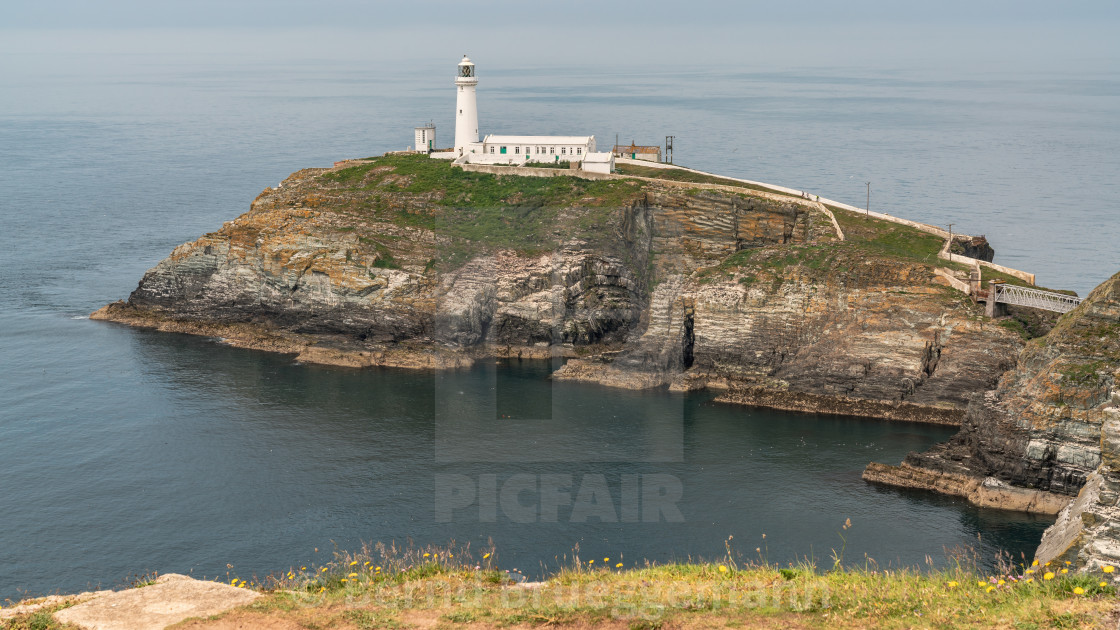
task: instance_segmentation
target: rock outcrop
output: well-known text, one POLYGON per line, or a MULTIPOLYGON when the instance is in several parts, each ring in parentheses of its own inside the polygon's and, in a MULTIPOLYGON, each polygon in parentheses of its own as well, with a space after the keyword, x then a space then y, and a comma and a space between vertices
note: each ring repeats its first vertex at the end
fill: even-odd
POLYGON ((1062 515, 1047 534, 1038 555, 1044 561, 1060 557, 1086 565, 1103 560, 1120 563, 1120 536, 1111 533, 1113 527, 1120 532, 1120 510, 1116 506, 1120 480, 1114 472, 1119 464, 1120 422, 1116 384, 1120 368, 1120 273, 1096 288, 1077 309, 1062 317, 1048 336, 1030 341, 1019 355, 1016 366, 1001 378, 998 388, 972 398, 959 434, 924 453, 910 453, 900 466, 869 465, 863 477, 878 483, 933 490, 964 497, 979 505, 1062 515), (1001 490, 996 496, 984 488, 1001 490))
POLYGON ((297 354, 302 361, 358 366, 461 367, 481 356, 570 357, 555 378, 588 380, 623 387, 720 388, 725 402, 929 422, 959 424, 971 393, 990 390, 1023 344, 1017 334, 984 320, 979 310, 935 275, 937 238, 918 254, 906 251, 908 232, 875 233, 871 219, 843 230, 867 238, 840 240, 831 218, 813 201, 750 190, 616 179, 592 182, 569 178, 533 178, 466 173, 422 156, 389 156, 336 168, 303 170, 256 198, 247 214, 178 249, 146 274, 128 300, 102 308, 94 317, 161 329, 220 337, 234 345, 297 354))

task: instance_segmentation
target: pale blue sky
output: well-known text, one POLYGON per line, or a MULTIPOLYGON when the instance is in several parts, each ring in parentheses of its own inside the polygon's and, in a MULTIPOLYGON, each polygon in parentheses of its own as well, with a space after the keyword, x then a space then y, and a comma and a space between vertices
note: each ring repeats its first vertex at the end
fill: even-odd
POLYGON ((140 54, 176 53, 334 58, 351 53, 375 60, 445 58, 467 52, 479 57, 508 57, 514 52, 522 64, 741 64, 753 68, 824 66, 915 67, 959 67, 977 71, 1015 69, 1115 71, 1120 54, 1120 2, 1105 0, 1056 2, 1035 0, 947 0, 935 2, 789 0, 782 2, 691 0, 568 0, 545 2, 526 0, 430 0, 397 2, 276 0, 58 0, 50 2, 18 0, 5 6, 0 31, 0 62, 12 68, 32 56, 56 51, 140 54))
POLYGON ((528 27, 542 24, 626 30, 627 26, 676 26, 700 29, 714 24, 747 26, 758 22, 784 24, 797 23, 857 24, 869 21, 919 25, 932 23, 961 25, 1074 22, 1093 23, 1108 21, 1115 23, 1120 15, 1120 4, 1112 0, 1052 1, 1030 0, 942 0, 938 2, 900 2, 896 0, 786 0, 782 2, 681 0, 567 0, 548 2, 525 0, 418 0, 402 2, 277 0, 66 0, 37 2, 17 1, 4 8, 4 22, 7 28, 110 27, 279 27, 321 26, 383 29, 407 27, 428 20, 440 26, 461 25, 482 30, 495 25, 528 27))

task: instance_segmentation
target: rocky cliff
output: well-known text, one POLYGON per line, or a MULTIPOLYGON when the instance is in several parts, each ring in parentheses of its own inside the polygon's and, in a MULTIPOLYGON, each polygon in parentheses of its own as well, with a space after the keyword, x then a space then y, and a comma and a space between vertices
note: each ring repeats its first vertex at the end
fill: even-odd
POLYGON ((977 504, 1049 513, 1062 512, 1058 522, 1049 532, 1038 555, 1048 561, 1059 555, 1086 564, 1105 558, 1114 563, 1120 561, 1120 542, 1101 548, 1096 532, 1120 526, 1115 510, 1120 480, 1114 476, 1117 446, 1120 442, 1120 419, 1116 383, 1120 365, 1120 273, 1094 290, 1079 308, 1062 317, 1048 336, 1030 341, 1019 355, 1016 367, 1005 374, 995 390, 973 397, 958 435, 924 453, 911 453, 900 466, 870 465, 863 476, 868 480, 894 485, 930 489, 966 497, 977 504), (1068 498, 1081 492, 1072 505, 1068 498))
POLYGON ((102 308, 94 317, 162 329, 221 337, 236 345, 298 354, 300 360, 358 366, 455 367, 481 356, 570 357, 556 378, 580 379, 627 387, 721 388, 721 400, 744 404, 948 423, 960 422, 970 394, 991 389, 1022 346, 1018 334, 984 320, 979 310, 936 276, 938 240, 915 230, 860 217, 838 216, 847 238, 841 241, 826 208, 808 200, 739 188, 615 179, 535 178, 465 173, 446 163, 419 156, 386 156, 331 168, 302 170, 258 197, 245 215, 178 249, 146 274, 128 300, 102 308))

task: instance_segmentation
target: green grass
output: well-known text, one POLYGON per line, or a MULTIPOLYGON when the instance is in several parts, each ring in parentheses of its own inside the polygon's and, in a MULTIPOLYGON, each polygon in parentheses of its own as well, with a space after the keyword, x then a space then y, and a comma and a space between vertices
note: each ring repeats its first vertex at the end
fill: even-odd
POLYGON ((764 186, 760 186, 726 178, 673 168, 664 168, 650 167, 627 164, 616 164, 616 172, 620 174, 682 182, 714 184, 729 186, 799 198, 795 195, 778 191, 764 186))
POLYGON ((570 161, 546 162, 536 162, 530 161, 518 166, 523 166, 533 168, 535 168, 571 169, 571 165, 570 161))
POLYGON ((53 618, 53 613, 73 606, 74 602, 65 602, 46 607, 31 613, 17 615, 5 621, 0 623, 0 627, 4 630, 77 630, 76 626, 61 623, 53 618))
POLYGON ((941 261, 937 255, 944 243, 944 239, 913 227, 884 220, 873 218, 832 206, 827 206, 834 214, 848 242, 858 244, 875 253, 917 261, 936 266, 947 266, 947 261, 941 261))
POLYGON ((1084 363, 1070 364, 1065 365, 1059 372, 1064 376, 1063 380, 1075 385, 1081 385, 1096 386, 1104 379, 1097 373, 1107 367, 1106 361, 1101 360, 1084 363))
MULTIPOLYGON (((632 206, 642 195, 640 182, 618 180, 591 181, 572 177, 541 178, 466 172, 442 160, 434 160, 424 156, 390 155, 363 164, 325 173, 319 177, 333 196, 345 200, 334 202, 334 208, 404 225, 431 230, 452 239, 451 244, 440 251, 439 266, 450 267, 460 264, 481 251, 510 249, 529 254, 554 250, 560 242, 574 237, 583 238, 594 244, 606 243, 613 238, 622 216, 621 209, 632 206)), ((396 264, 378 249, 383 265, 396 264)))
POLYGON ((1066 295, 1077 296, 1075 291, 1060 289, 1053 289, 1029 283, 1017 277, 981 265, 981 280, 984 288, 987 289, 989 280, 1000 280, 1008 284, 1033 288, 1066 295))
POLYGON ((1085 627, 1103 621, 1115 604, 1116 588, 1111 574, 1061 574, 1059 563, 1051 567, 1006 566, 994 572, 981 571, 964 561, 951 562, 949 568, 880 569, 872 560, 823 572, 812 562, 781 566, 729 556, 716 562, 653 564, 604 558, 580 559, 576 550, 566 566, 548 577, 545 584, 532 589, 515 588, 505 572, 495 569, 493 548, 482 554, 455 545, 404 550, 379 546, 354 554, 340 553, 326 566, 290 572, 254 587, 272 593, 249 608, 277 620, 329 627, 334 619, 363 628, 410 626, 410 614, 438 620, 441 626, 511 627, 516 626, 592 625, 621 620, 629 628, 658 628, 666 626, 698 630, 712 625, 777 628, 789 625, 818 628, 961 628, 994 627, 1023 628, 1085 627))
MULTIPOLYGON (((303 566, 250 582, 228 573, 227 582, 266 594, 250 605, 210 619, 236 622, 244 610, 254 614, 253 623, 312 628, 346 627, 391 628, 434 624, 438 627, 589 626, 610 622, 640 630, 668 627, 697 630, 715 627, 904 628, 1037 628, 1092 627, 1105 621, 1116 604, 1116 572, 1062 573, 1063 563, 1044 566, 1003 563, 999 569, 981 570, 974 565, 975 553, 966 551, 950 558, 947 567, 884 568, 867 557, 858 565, 843 565, 841 552, 833 551, 832 570, 822 570, 811 560, 780 566, 766 562, 764 550, 757 549, 758 560, 745 560, 732 550, 729 538, 726 557, 713 561, 659 564, 614 557, 581 558, 578 548, 562 561, 566 564, 534 588, 516 587, 508 572, 499 570, 498 554, 492 545, 480 550, 453 543, 444 547, 364 546, 359 552, 338 552, 323 566, 303 566)), ((19 630, 62 628, 49 615, 67 604, 12 618, 4 627, 19 630)))
POLYGON ((419 195, 439 192, 433 203, 447 207, 517 207, 540 208, 550 206, 569 206, 584 203, 596 206, 618 206, 633 199, 636 187, 632 184, 617 180, 584 180, 573 177, 536 178, 467 172, 443 160, 436 160, 423 156, 392 155, 379 158, 371 162, 323 174, 320 178, 327 182, 368 191, 404 192, 419 195), (388 166, 391 170, 371 171, 388 166))

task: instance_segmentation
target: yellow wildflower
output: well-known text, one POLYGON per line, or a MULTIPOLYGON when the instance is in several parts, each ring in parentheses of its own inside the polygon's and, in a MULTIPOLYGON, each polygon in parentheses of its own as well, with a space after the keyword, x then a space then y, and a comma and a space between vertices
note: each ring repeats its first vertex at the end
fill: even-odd
POLYGON ((1036 559, 1032 562, 1032 566, 1038 566, 1039 563, 1037 559, 1036 559))
POLYGON ((325 572, 329 569, 327 567, 323 567, 321 570, 321 572, 325 572))
POLYGON ((996 583, 999 585, 1003 585, 1005 584, 1005 580, 1001 579, 996 583))
POLYGON ((588 561, 588 563, 589 565, 594 563, 595 561, 596 560, 592 559, 588 561))
POLYGON ((726 573, 728 572, 728 568, 724 565, 719 565, 718 569, 720 573, 726 573))
POLYGON ((1067 574, 1069 570, 1066 568, 1064 568, 1060 570, 1060 573, 1065 574, 1067 574))
POLYGON ((354 566, 358 564, 358 562, 359 561, 355 560, 351 562, 349 566, 354 566))
POLYGON ((430 553, 425 553, 424 552, 423 557, 426 558, 430 557, 430 553))
POLYGON ((1071 561, 1065 561, 1065 565, 1069 566, 1070 564, 1071 566, 1071 561))
POLYGON ((1074 594, 1075 594, 1079 595, 1084 594, 1085 590, 1081 587, 1075 587, 1073 590, 1074 594))
POLYGON ((1102 581, 1102 582, 1099 583, 1099 587, 1103 588, 1107 587, 1107 583, 1102 581))
POLYGON ((995 588, 994 586, 988 586, 986 590, 986 592, 991 592, 996 589, 995 588))
POLYGON ((346 583, 348 580, 347 578, 343 578, 340 580, 342 583, 346 583))
POLYGON ((1112 573, 1115 569, 1116 568, 1110 565, 1104 565, 1106 566, 1102 567, 1102 571, 1106 573, 1112 573))
POLYGON ((624 565, 622 564, 624 563, 620 562, 615 565, 617 569, 618 568, 620 568, 624 565))
POLYGON ((306 570, 306 566, 301 566, 300 570, 302 571, 306 570))
POLYGON ((1046 572, 1043 577, 1044 580, 1052 580, 1055 576, 1056 575, 1052 572, 1046 572))
POLYGON ((958 586, 958 582, 954 581, 949 581, 947 585, 950 588, 954 588, 958 586))
POLYGON ((1031 574, 1035 572, 1034 571, 1033 569, 1027 569, 1025 573, 1027 574, 1031 574))
POLYGON ((358 577, 358 573, 350 573, 347 577, 354 578, 358 577))
POLYGON ((985 586, 987 583, 983 581, 979 581, 977 582, 978 586, 985 586))
POLYGON ((485 555, 484 553, 483 559, 486 559, 490 557, 491 553, 486 553, 485 555))
POLYGON ((376 569, 376 571, 381 571, 382 569, 382 567, 381 566, 377 566, 376 569))

